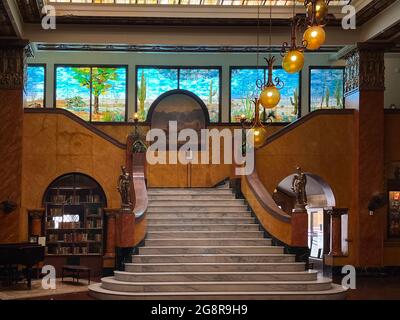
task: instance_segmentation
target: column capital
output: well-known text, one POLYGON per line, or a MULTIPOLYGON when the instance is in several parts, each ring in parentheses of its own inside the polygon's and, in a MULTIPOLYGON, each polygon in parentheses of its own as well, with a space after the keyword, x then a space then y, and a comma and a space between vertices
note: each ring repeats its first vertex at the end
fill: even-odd
POLYGON ((28 213, 29 217, 31 217, 33 219, 42 219, 43 216, 45 212, 45 209, 28 209, 28 213))
POLYGON ((333 216, 334 217, 340 216, 348 213, 348 208, 329 208, 331 209, 326 209, 325 212, 329 215, 333 216))
POLYGON ((26 57, 32 55, 32 51, 28 41, 24 40, 7 40, 9 41, 0 40, 0 89, 23 89, 24 80, 25 76, 25 61, 26 57))
POLYGON ((384 74, 385 70, 384 59, 384 52, 388 47, 388 43, 377 43, 367 42, 365 43, 358 43, 347 51, 342 57, 346 60, 345 75, 345 94, 346 96, 356 91, 368 91, 372 90, 381 91, 385 91, 384 80, 384 74))

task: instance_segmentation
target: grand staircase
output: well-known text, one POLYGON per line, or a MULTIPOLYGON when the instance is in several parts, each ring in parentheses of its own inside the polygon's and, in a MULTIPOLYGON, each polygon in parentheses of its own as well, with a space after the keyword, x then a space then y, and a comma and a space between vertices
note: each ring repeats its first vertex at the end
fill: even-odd
POLYGON ((271 246, 271 240, 263 238, 263 233, 243 200, 235 198, 230 188, 223 187, 204 189, 149 189, 149 205, 147 213, 148 231, 144 247, 139 248, 139 254, 132 256, 132 263, 125 264, 125 271, 115 271, 113 277, 104 277, 100 284, 94 284, 89 287, 91 296, 101 299, 136 299, 140 300, 151 299, 163 300, 170 299, 205 299, 209 300, 224 299, 341 299, 345 297, 345 290, 340 286, 333 284, 330 279, 320 277, 316 271, 305 271, 305 264, 296 262, 294 255, 284 253, 284 247, 271 246))

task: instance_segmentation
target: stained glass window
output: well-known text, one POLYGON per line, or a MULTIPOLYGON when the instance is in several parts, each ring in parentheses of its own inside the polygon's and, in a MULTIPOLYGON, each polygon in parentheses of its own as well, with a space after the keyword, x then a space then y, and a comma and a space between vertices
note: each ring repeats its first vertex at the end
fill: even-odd
POLYGON ((180 84, 179 88, 190 91, 200 97, 207 106, 210 118, 210 122, 218 122, 219 118, 220 92, 220 77, 218 69, 180 69, 180 84))
POLYGON ((140 121, 145 121, 150 107, 155 100, 162 94, 168 91, 176 89, 181 89, 190 91, 200 97, 208 108, 211 122, 219 122, 220 94, 220 69, 208 68, 195 68, 173 67, 139 67, 136 74, 137 80, 137 109, 140 121))
POLYGON ((97 67, 85 66, 81 67, 69 66, 56 66, 56 107, 65 109, 88 121, 119 122, 125 121, 126 99, 126 67, 97 67))
POLYGON ((310 111, 321 109, 340 109, 344 107, 343 103, 344 69, 342 68, 318 68, 312 67, 310 70, 310 84, 309 88, 310 92, 310 111))
POLYGON ((40 108, 44 107, 45 93, 45 75, 46 69, 44 65, 29 65, 27 68, 27 80, 25 86, 25 106, 29 108, 40 108))
MULTIPOLYGON (((266 69, 246 68, 232 68, 231 71, 231 113, 230 117, 232 122, 239 122, 242 114, 248 119, 254 118, 254 104, 252 101, 259 96, 260 91, 256 85, 257 80, 265 81, 266 73, 266 69)), ((273 77, 279 77, 284 83, 284 87, 280 90, 281 98, 279 105, 273 109, 265 111, 265 117, 270 117, 273 122, 292 122, 298 118, 300 107, 300 73, 294 74, 288 74, 282 69, 276 68, 273 72, 273 77)), ((265 119, 263 114, 260 119, 265 119)))
POLYGON ((152 103, 162 94, 168 91, 178 88, 178 69, 166 68, 137 68, 137 89, 136 93, 137 97, 137 111, 139 115, 139 119, 142 121, 145 121, 147 116, 148 111, 152 103))

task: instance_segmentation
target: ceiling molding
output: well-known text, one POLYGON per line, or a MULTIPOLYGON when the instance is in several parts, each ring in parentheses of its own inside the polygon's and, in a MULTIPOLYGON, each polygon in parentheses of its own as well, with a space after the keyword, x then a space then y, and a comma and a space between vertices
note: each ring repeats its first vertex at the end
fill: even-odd
POLYGON ((14 0, 16 1, 21 15, 25 23, 29 23, 40 22, 42 14, 41 15, 41 10, 44 5, 44 4, 43 0, 14 0))
POLYGON ((357 12, 356 17, 357 25, 360 26, 364 24, 373 18, 382 11, 394 3, 399 0, 372 0, 371 2, 357 12))
POLYGON ((14 38, 18 37, 14 29, 13 25, 6 7, 5 6, 3 1, 0 1, 0 37, 5 38, 14 38))
MULTIPOLYGON (((258 46, 179 46, 157 45, 98 45, 100 44, 92 45, 70 44, 48 44, 36 43, 36 49, 40 51, 98 51, 121 52, 133 52, 172 53, 255 53, 259 52, 261 54, 269 51, 271 47, 265 46, 256 47, 258 46)), ((323 53, 332 52, 336 52, 342 48, 338 46, 326 46, 321 48, 318 52, 323 53)), ((273 46, 271 51, 276 52, 281 52, 281 46, 273 46)))

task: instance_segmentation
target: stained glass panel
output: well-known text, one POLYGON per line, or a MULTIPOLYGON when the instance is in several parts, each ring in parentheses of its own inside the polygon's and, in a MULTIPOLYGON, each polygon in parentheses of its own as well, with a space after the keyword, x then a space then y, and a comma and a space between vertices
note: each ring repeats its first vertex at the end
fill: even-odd
POLYGON ((45 91, 45 66, 37 66, 31 65, 27 67, 27 79, 25 87, 25 106, 29 108, 40 108, 44 107, 45 91))
POLYGON ((65 66, 61 67, 56 67, 56 107, 65 109, 75 114, 88 122, 90 119, 90 105, 91 101, 90 96, 90 77, 91 71, 90 67, 76 67, 65 66))
MULTIPOLYGON (((251 100, 259 96, 260 91, 256 85, 256 80, 264 80, 266 70, 253 68, 251 69, 233 68, 231 71, 231 122, 239 122, 242 114, 248 119, 254 118, 254 104, 251 100)), ((284 87, 280 90, 281 98, 279 105, 273 109, 265 111, 265 116, 271 118, 273 122, 292 122, 298 118, 300 101, 299 95, 300 89, 300 74, 288 74, 282 69, 275 69, 273 72, 273 77, 279 77, 284 83, 284 87)), ((264 116, 260 117, 263 121, 264 116)))
POLYGON ((140 121, 145 121, 147 116, 148 111, 152 103, 162 94, 166 92, 174 89, 178 89, 178 69, 154 68, 137 68, 137 90, 136 94, 137 98, 137 108, 139 116, 140 121))
POLYGON ((310 92, 310 111, 314 111, 320 109, 339 109, 343 108, 343 96, 344 68, 312 68, 310 71, 310 84, 309 88, 310 92))
POLYGON ((180 75, 179 88, 190 91, 200 97, 206 105, 208 109, 210 118, 210 122, 219 122, 220 89, 220 84, 219 69, 180 69, 180 75))

